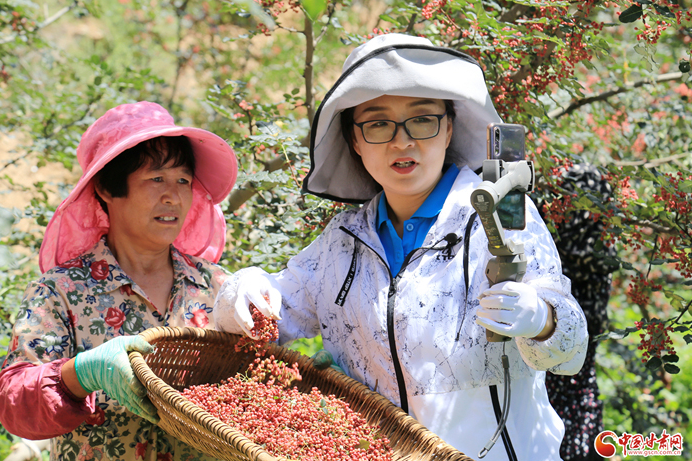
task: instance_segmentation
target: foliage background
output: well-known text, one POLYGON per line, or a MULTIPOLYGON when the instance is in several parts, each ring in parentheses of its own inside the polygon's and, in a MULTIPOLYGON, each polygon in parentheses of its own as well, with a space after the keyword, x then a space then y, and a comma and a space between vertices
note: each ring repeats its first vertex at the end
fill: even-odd
MULTIPOLYGON (((347 0, 221 1, 177 0, 47 0, 38 4, 28 0, 0 0, 0 325, 0 346, 7 347, 12 320, 27 282, 38 276, 36 257, 46 222, 80 175, 74 152, 84 129, 106 110, 120 103, 149 100, 163 104, 180 124, 199 126, 221 135, 234 147, 242 168, 236 186, 223 205, 227 217, 229 245, 220 263, 232 270, 254 263, 270 271, 280 270, 288 258, 310 242, 342 205, 300 194, 300 183, 308 168, 307 135, 319 101, 340 73, 342 63, 352 48, 372 35, 392 31, 418 34, 473 55, 483 66, 491 93, 505 120, 529 126, 529 150, 540 169, 539 193, 548 198, 548 225, 559 226, 564 209, 586 209, 609 224, 601 242, 617 247, 617 256, 609 261, 617 267, 609 309, 611 325, 598 350, 598 380, 605 406, 605 429, 620 433, 679 432, 689 441, 692 375, 687 343, 692 342, 690 331, 690 193, 691 85, 689 77, 692 21, 686 0, 544 1, 347 0), (590 194, 565 195, 560 187, 560 174, 570 161, 595 163, 609 176, 616 198, 609 200, 590 194), (661 322, 672 331, 645 333, 661 322)), ((319 338, 293 346, 308 354, 319 348, 319 338)), ((9 451, 10 435, 0 446, 0 458, 9 451)), ((683 458, 692 459, 687 443, 683 458)))

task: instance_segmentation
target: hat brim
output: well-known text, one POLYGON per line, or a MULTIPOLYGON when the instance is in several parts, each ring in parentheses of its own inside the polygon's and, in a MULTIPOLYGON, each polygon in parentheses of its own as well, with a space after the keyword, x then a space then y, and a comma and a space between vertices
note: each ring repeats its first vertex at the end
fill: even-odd
POLYGON ((195 157, 195 179, 193 183, 193 202, 180 234, 173 244, 182 252, 217 262, 225 245, 225 220, 218 204, 229 194, 237 178, 237 160, 231 147, 219 136, 202 129, 187 127, 158 127, 144 129, 115 143, 86 169, 69 195, 57 208, 46 229, 39 254, 39 265, 42 272, 78 256, 93 246, 101 236, 109 231, 109 219, 94 196, 93 178, 106 164, 126 150, 144 141, 158 137, 186 136, 190 140, 195 157), (80 241, 66 241, 65 236, 74 234, 79 229, 80 241))
MULTIPOLYGON (((210 195, 214 204, 220 203, 228 194, 231 190, 237 177, 237 160, 231 147, 221 137, 200 128, 170 126, 172 127, 156 127, 139 131, 134 135, 125 138, 114 144, 87 168, 70 195, 78 196, 85 185, 108 163, 123 152, 145 141, 158 137, 186 136, 190 140, 195 157, 195 177, 204 187, 210 195)), ((69 196, 66 200, 69 205, 69 196)))

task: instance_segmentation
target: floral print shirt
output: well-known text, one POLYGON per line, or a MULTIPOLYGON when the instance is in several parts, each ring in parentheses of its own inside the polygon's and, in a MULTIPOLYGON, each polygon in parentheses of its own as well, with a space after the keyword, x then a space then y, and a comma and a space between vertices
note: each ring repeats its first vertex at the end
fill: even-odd
POLYGON ((159 428, 132 413, 100 390, 83 400, 75 400, 60 381, 58 366, 82 351, 96 347, 113 338, 124 335, 134 335, 154 326, 189 326, 214 328, 213 307, 216 294, 229 274, 221 267, 203 259, 184 255, 171 246, 174 271, 174 283, 167 306, 154 306, 141 289, 122 270, 103 238, 88 252, 45 273, 42 278, 28 286, 15 324, 8 354, 0 378, 0 407, 11 408, 2 412, 2 425, 11 430, 12 420, 29 420, 29 408, 38 408, 34 421, 24 427, 34 427, 37 435, 50 428, 54 434, 64 431, 63 435, 52 438, 50 459, 63 461, 122 460, 191 461, 210 459, 205 455, 168 435, 159 428), (66 427, 76 414, 78 422, 66 427), (45 416, 44 408, 51 408, 45 416))

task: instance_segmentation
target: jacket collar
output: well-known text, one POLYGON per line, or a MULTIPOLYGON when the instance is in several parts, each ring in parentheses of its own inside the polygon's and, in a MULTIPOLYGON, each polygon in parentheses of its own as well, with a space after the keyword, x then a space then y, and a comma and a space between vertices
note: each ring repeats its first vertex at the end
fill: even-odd
POLYGON ((428 237, 433 236, 429 242, 427 238, 425 244, 433 243, 451 232, 459 236, 463 234, 464 228, 466 224, 467 217, 475 211, 472 206, 470 200, 471 192, 482 182, 480 177, 467 166, 465 166, 460 169, 453 186, 435 223, 428 234, 428 237))
MULTIPOLYGON (((467 166, 463 166, 460 170, 439 214, 437 219, 426 236, 423 246, 430 246, 441 240, 450 233, 462 236, 467 219, 474 211, 470 201, 471 192, 481 183, 481 178, 467 166)), ((378 208, 383 192, 379 192, 376 196, 363 206, 355 216, 359 217, 344 224, 345 227, 386 260, 384 249, 377 233, 378 217, 378 208)))

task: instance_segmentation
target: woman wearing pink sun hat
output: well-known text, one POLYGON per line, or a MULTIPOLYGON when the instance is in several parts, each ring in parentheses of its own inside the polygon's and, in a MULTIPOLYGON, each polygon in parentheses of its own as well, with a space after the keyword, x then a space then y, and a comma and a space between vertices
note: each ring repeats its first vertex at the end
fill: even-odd
POLYGON ((132 373, 127 355, 129 351, 151 352, 153 348, 136 334, 155 325, 215 327, 212 309, 216 293, 229 274, 217 264, 225 245, 226 223, 219 204, 231 190, 237 177, 237 162, 232 149, 222 138, 202 129, 176 126, 168 111, 151 101, 120 105, 108 111, 85 132, 76 153, 84 174, 66 199, 60 204, 48 225, 38 259, 43 276, 28 286, 15 323, 9 351, 0 374, 0 423, 13 434, 30 439, 51 438, 51 459, 179 459, 205 459, 204 455, 156 428, 158 417, 141 384, 132 373))

